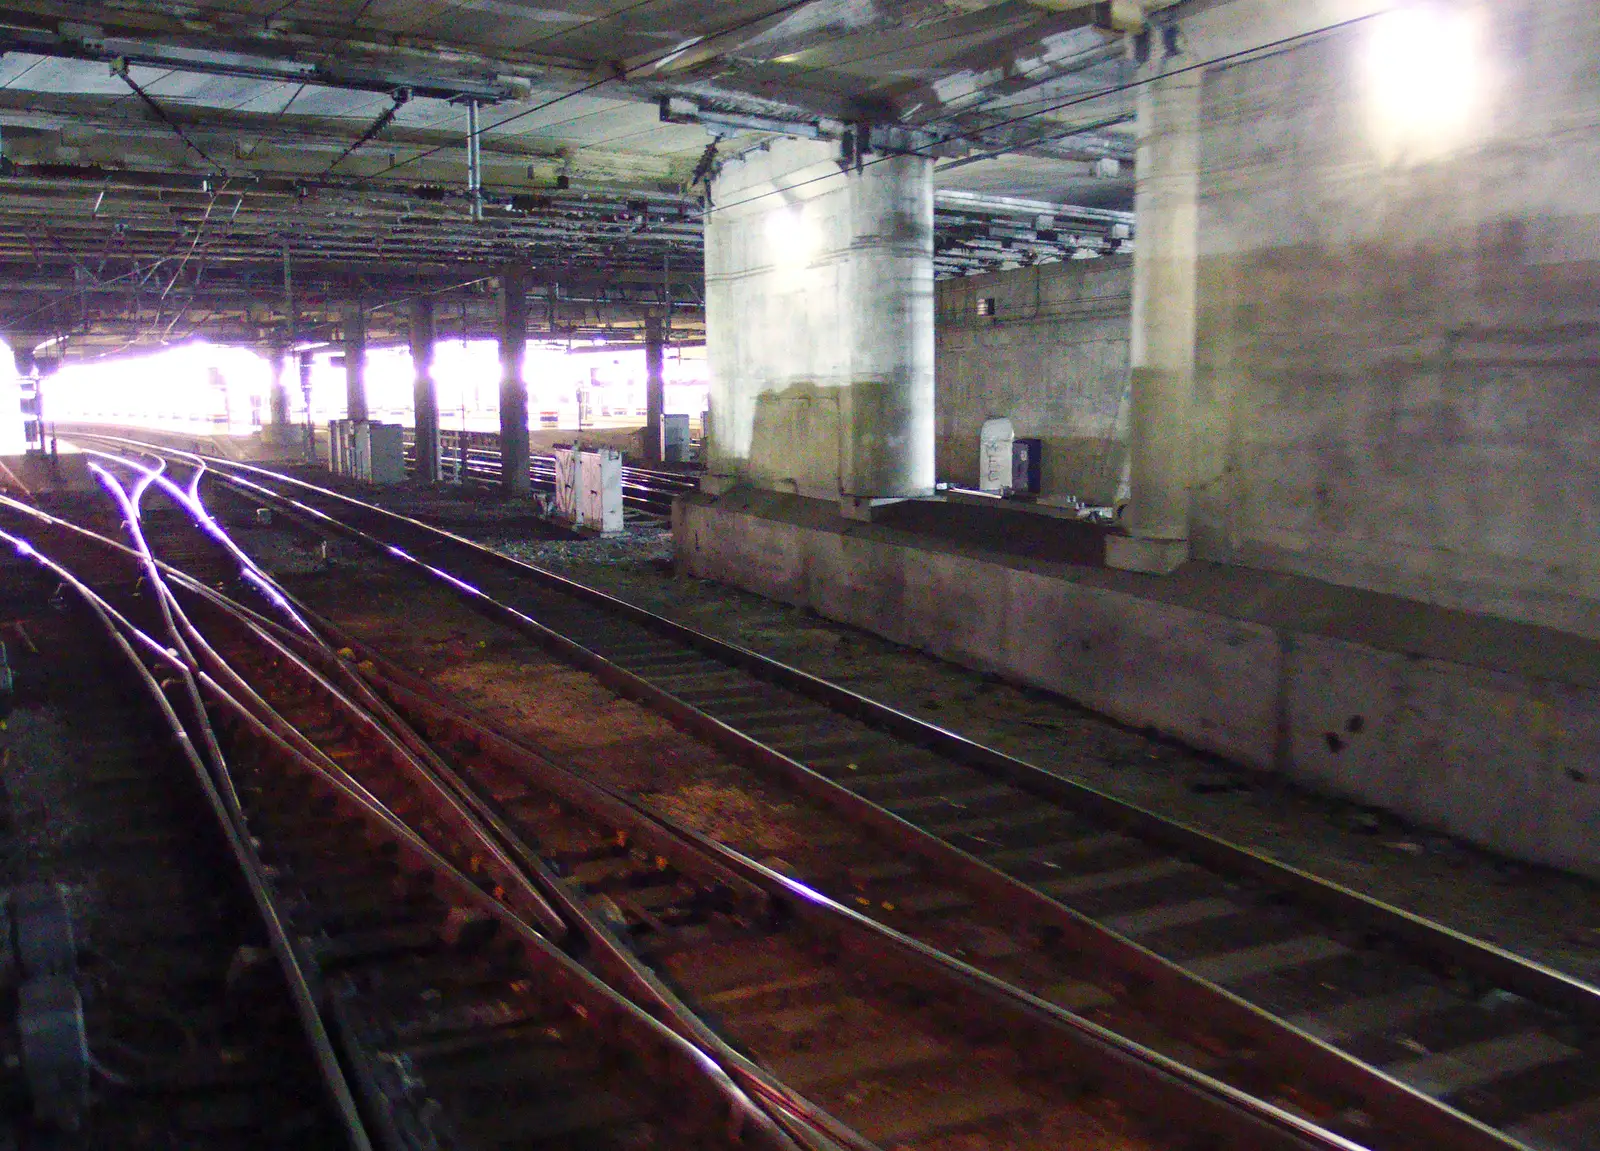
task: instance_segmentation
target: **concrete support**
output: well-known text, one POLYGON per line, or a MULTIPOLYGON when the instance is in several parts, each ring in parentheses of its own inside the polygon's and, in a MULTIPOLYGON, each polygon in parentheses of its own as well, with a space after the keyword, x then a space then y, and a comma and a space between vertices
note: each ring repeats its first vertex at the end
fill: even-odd
POLYGON ((273 348, 272 359, 272 374, 269 384, 265 420, 263 426, 263 442, 284 447, 291 443, 294 437, 291 423, 290 380, 296 371, 294 351, 286 344, 280 343, 273 348))
POLYGON ((841 170, 832 144, 788 139, 726 165, 712 189, 717 210, 706 221, 708 351, 711 363, 713 420, 709 458, 711 472, 753 485, 835 500, 848 508, 868 507, 875 501, 931 494, 934 484, 934 336, 931 163, 916 156, 879 157, 861 170, 841 170))
POLYGON ((658 463, 664 459, 664 364, 665 320, 653 316, 646 319, 645 332, 646 405, 647 416, 644 434, 644 455, 647 462, 658 463))
POLYGON ((721 580, 960 663, 1062 694, 1135 727, 1148 726, 1239 762, 1372 805, 1502 852, 1600 877, 1600 790, 1593 783, 1600 747, 1600 644, 1293 577, 1251 578, 1251 573, 1198 564, 1170 582, 983 552, 883 526, 849 528, 822 504, 750 490, 721 497, 692 496, 675 504, 676 571, 696 578, 721 580))
POLYGON ((437 387, 433 374, 435 327, 433 298, 422 296, 412 302, 409 327, 410 347, 414 369, 413 390, 414 410, 416 479, 427 484, 441 480, 439 441, 439 415, 437 387))
POLYGON ((365 383, 366 321, 365 313, 360 303, 352 303, 346 307, 342 316, 347 394, 347 418, 353 421, 369 420, 369 413, 365 383))
POLYGON ((306 461, 313 464, 316 460, 316 439, 312 415, 312 380, 313 360, 311 351, 303 351, 298 354, 299 381, 304 404, 305 420, 303 430, 303 446, 306 461))
MULTIPOLYGON (((1189 516, 1195 449, 1193 425, 1198 237, 1200 101, 1203 73, 1197 71, 1161 77, 1141 90, 1139 110, 1138 182, 1136 192, 1137 233, 1132 306, 1130 444, 1131 501, 1127 519, 1129 538, 1115 537, 1108 545, 1107 564, 1127 570, 1166 574, 1183 564, 1189 555, 1189 516)), ((1171 72, 1191 62, 1187 55, 1172 55, 1148 64, 1153 73, 1171 72)))
POLYGON ((524 376, 527 321, 526 272, 521 265, 505 265, 499 279, 500 329, 499 334, 501 375, 500 392, 501 488, 508 494, 523 495, 529 491, 529 441, 527 385, 524 376))

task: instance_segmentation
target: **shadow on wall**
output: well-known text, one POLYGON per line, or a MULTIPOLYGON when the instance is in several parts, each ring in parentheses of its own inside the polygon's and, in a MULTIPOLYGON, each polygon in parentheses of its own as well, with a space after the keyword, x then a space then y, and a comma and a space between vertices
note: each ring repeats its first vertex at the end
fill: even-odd
MULTIPOLYGON (((1588 430, 1600 424, 1600 328, 1592 318, 1600 293, 1600 261, 1524 257, 1507 252, 1505 226, 1488 225, 1410 244, 1292 245, 1209 259, 1200 266, 1195 423, 1201 472, 1192 514, 1193 544, 1197 558, 1296 574, 1600 638, 1600 575, 1589 526, 1600 520, 1600 469, 1588 430)), ((1600 231, 1598 214, 1581 222, 1585 231, 1600 231)))
POLYGON ((753 419, 750 456, 746 466, 751 479, 777 489, 826 498, 835 498, 840 490, 840 461, 841 393, 845 390, 802 381, 780 391, 764 392, 757 397, 753 419))
POLYGON ((811 382, 794 383, 781 390, 763 392, 757 397, 753 419, 750 456, 744 469, 751 479, 765 486, 819 498, 835 499, 842 493, 884 493, 931 489, 933 444, 916 426, 918 416, 905 379, 859 381, 847 386, 824 386, 811 382), (916 440, 928 440, 919 451, 916 440))

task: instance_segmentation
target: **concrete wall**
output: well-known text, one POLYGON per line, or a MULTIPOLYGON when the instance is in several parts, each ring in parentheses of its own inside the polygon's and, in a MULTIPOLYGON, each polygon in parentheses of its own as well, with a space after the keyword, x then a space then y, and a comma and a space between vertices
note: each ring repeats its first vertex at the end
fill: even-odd
MULTIPOLYGON (((1600 25, 1593 0, 1445 0, 1410 13, 1377 19, 1205 72, 1201 97, 1199 237, 1192 542, 1196 556, 1318 577, 1600 637, 1600 166, 1600 25)), ((1299 26, 1355 16, 1380 5, 1238 0, 1199 12, 1185 27, 1205 53, 1263 42, 1299 26)))
POLYGON ((1064 262, 981 276, 944 280, 937 285, 936 438, 938 477, 968 486, 978 483, 979 434, 986 418, 1010 417, 1019 437, 1040 437, 1044 446, 1043 496, 1074 496, 1103 506, 1115 500, 1125 464, 1132 264, 1126 256, 1064 262), (994 316, 978 315, 979 298, 995 300, 994 316))
POLYGON ((713 422, 709 467, 770 488, 833 498, 841 495, 894 496, 932 493, 934 483, 932 193, 930 161, 916 157, 877 158, 860 172, 841 172, 834 144, 790 139, 728 162, 712 186, 714 207, 706 223, 707 324, 713 422))
MULTIPOLYGON (((1355 624, 1343 638, 1310 628, 1317 610, 1250 616, 1243 610, 1267 592, 1266 584, 1184 595, 1184 579, 1212 565, 1190 565, 1187 577, 1157 581, 1127 573, 1034 565, 948 549, 874 525, 845 525, 826 504, 755 493, 736 493, 717 501, 701 497, 678 502, 674 514, 679 572, 734 584, 950 659, 1060 693, 1127 723, 1155 727, 1194 746, 1392 811, 1515 857, 1600 876, 1600 689, 1594 645, 1561 636, 1571 650, 1545 664, 1518 653, 1538 646, 1540 629, 1486 622, 1521 637, 1496 649, 1504 664, 1470 663, 1441 644, 1430 654, 1386 648, 1365 639, 1370 611, 1349 609, 1355 624), (1549 674, 1557 664, 1580 671, 1565 681, 1549 674)), ((1291 604, 1306 597, 1290 587, 1282 595, 1291 604)))

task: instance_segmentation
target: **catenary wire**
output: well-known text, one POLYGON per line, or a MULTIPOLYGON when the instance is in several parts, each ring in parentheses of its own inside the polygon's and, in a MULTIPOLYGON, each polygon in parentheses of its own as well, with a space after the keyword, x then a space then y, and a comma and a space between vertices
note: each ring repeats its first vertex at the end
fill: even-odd
MULTIPOLYGON (((626 77, 621 75, 605 76, 506 117, 481 129, 479 135, 485 135, 506 125, 536 114, 555 105, 588 93, 626 77)), ((702 37, 702 42, 718 38, 809 5, 814 0, 789 0, 775 10, 742 20, 702 37)), ((386 174, 456 146, 454 142, 434 146, 407 158, 391 163, 380 175, 386 174)), ((636 70, 642 70, 664 62, 680 54, 683 48, 677 46, 643 62, 636 70)))
MULTIPOLYGON (((1388 9, 1323 26, 1256 46, 1227 53, 1152 76, 1145 77, 1061 101, 1045 109, 1004 120, 989 126, 989 130, 1035 119, 1041 116, 1123 92, 1137 90, 1163 80, 1270 52, 1307 40, 1362 24, 1387 14, 1388 9)), ((708 205, 697 217, 703 220, 711 215, 828 180, 849 175, 847 170, 838 170, 723 204, 708 205)), ((909 149, 902 152, 889 153, 863 162, 860 167, 872 166, 909 155, 933 158, 927 150, 909 149)), ((958 133, 936 141, 934 147, 963 138, 958 133)), ((1077 134, 1076 129, 1063 135, 1077 134)))

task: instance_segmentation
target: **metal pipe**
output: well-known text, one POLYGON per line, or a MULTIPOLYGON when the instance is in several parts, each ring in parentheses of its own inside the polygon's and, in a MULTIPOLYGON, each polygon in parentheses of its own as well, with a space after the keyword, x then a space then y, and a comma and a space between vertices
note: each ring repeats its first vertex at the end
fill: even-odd
POLYGON ((479 113, 479 105, 477 99, 468 99, 467 103, 468 117, 467 159, 468 165, 467 188, 471 203, 471 218, 476 221, 482 220, 483 199, 482 194, 482 170, 479 113))

